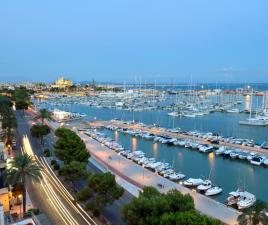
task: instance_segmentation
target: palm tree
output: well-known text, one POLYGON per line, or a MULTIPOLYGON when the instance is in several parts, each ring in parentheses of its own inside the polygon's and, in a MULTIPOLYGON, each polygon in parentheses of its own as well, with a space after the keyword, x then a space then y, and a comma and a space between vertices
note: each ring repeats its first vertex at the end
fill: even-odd
POLYGON ((262 201, 258 200, 257 200, 255 204, 252 208, 245 210, 245 212, 238 217, 239 224, 244 225, 261 225, 268 224, 268 207, 266 203, 262 201))
POLYGON ((17 156, 10 162, 10 167, 7 171, 7 179, 8 183, 16 188, 20 189, 22 191, 23 199, 23 212, 25 212, 26 208, 26 190, 25 186, 26 184, 26 180, 34 180, 39 181, 41 178, 41 167, 34 161, 32 156, 30 156, 27 154, 21 154, 17 156))
POLYGON ((51 113, 46 109, 40 109, 37 114, 35 118, 37 119, 41 119, 42 123, 43 124, 44 124, 44 120, 46 119, 50 120, 51 118, 51 113))

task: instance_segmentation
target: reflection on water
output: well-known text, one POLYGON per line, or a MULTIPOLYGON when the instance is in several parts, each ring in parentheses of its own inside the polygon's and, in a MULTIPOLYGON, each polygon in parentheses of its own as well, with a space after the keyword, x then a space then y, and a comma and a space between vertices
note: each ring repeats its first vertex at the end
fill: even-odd
POLYGON ((137 138, 133 137, 132 137, 131 141, 132 149, 133 152, 137 150, 137 138))
POLYGON ((215 154, 212 152, 208 154, 209 163, 211 168, 213 168, 215 164, 215 154))
POLYGON ((245 109, 249 111, 250 109, 251 101, 251 97, 252 96, 248 95, 245 97, 245 109))
MULTIPOLYGON (((267 192, 268 188, 268 184, 266 180, 267 174, 267 168, 254 166, 242 160, 236 160, 219 156, 212 153, 206 155, 196 151, 191 151, 185 148, 175 146, 171 146, 153 142, 129 135, 118 132, 118 142, 123 145, 127 149, 131 149, 134 151, 137 149, 144 151, 147 157, 155 157, 156 161, 166 162, 178 172, 184 173, 188 178, 192 177, 197 178, 206 178, 210 177, 214 185, 218 185, 222 187, 224 191, 222 194, 212 197, 224 203, 228 195, 228 193, 237 189, 237 187, 244 187, 248 191, 256 195, 257 198, 268 202, 268 197, 267 192)), ((108 130, 104 130, 105 134, 109 136, 114 136, 114 132, 108 130)))
POLYGON ((118 140, 118 131, 115 131, 114 134, 114 138, 117 143, 118 140))
POLYGON ((153 145, 153 149, 154 157, 157 157, 158 147, 158 143, 154 143, 153 145))

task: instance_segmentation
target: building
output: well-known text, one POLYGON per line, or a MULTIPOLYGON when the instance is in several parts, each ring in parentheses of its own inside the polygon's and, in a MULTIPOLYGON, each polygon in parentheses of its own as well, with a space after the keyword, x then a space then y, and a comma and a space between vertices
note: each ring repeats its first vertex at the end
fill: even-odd
POLYGON ((51 87, 54 88, 64 88, 62 89, 70 87, 74 84, 73 83, 71 80, 64 79, 64 77, 62 77, 58 78, 55 82, 55 84, 52 84, 51 87))

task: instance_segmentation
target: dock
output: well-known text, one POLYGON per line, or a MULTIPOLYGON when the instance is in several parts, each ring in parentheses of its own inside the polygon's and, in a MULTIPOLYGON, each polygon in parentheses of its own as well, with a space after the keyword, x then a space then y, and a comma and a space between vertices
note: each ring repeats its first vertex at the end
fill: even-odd
POLYGON ((221 147, 219 146, 224 146, 229 147, 235 149, 239 149, 257 153, 257 154, 261 154, 267 157, 268 157, 268 151, 265 149, 255 147, 247 146, 236 144, 229 143, 220 141, 219 144, 211 144, 210 142, 203 138, 187 135, 182 134, 174 133, 164 130, 160 127, 154 127, 148 128, 150 127, 145 127, 137 123, 131 124, 126 124, 122 121, 115 120, 113 121, 93 121, 89 123, 86 124, 97 128, 105 127, 109 125, 115 126, 119 128, 126 129, 133 129, 131 130, 137 129, 142 131, 143 132, 147 132, 153 134, 157 136, 166 136, 172 138, 181 138, 190 140, 198 142, 201 144, 207 144, 212 145, 217 148, 221 147))

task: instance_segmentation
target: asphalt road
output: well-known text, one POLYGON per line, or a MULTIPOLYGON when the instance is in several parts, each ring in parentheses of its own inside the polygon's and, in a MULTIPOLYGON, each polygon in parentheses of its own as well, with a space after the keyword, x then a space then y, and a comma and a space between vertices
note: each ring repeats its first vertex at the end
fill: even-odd
POLYGON ((45 160, 42 157, 43 151, 40 145, 39 140, 31 137, 29 127, 29 120, 21 115, 21 113, 16 112, 17 122, 18 125, 16 133, 17 143, 17 150, 13 153, 17 154, 22 148, 22 146, 26 146, 24 150, 26 149, 28 154, 32 154, 27 151, 32 151, 38 163, 42 164, 43 168, 42 172, 43 178, 40 183, 38 182, 28 181, 26 187, 28 191, 29 195, 34 207, 38 208, 47 216, 49 221, 45 224, 66 225, 66 224, 75 225, 80 225, 95 224, 90 219, 88 215, 84 213, 84 211, 77 206, 72 203, 72 199, 56 177, 49 169, 43 160, 45 160))
MULTIPOLYGON (((51 210, 53 207, 51 202, 48 198, 44 199, 46 195, 40 186, 40 184, 27 183, 27 188, 29 188, 29 195, 33 202, 40 210, 46 214, 51 221, 52 224, 65 224, 62 218, 58 214, 55 210, 51 210)), ((16 113, 18 126, 17 130, 18 132, 17 136, 19 141, 18 142, 18 149, 22 145, 21 140, 22 142, 23 135, 27 135, 35 154, 40 157, 44 156, 43 155, 43 151, 41 146, 39 140, 31 137, 29 128, 30 128, 32 116, 26 116, 22 117, 20 113, 16 113)), ((104 217, 112 224, 120 225, 124 224, 121 219, 121 209, 123 205, 128 204, 131 200, 133 196, 129 192, 125 191, 124 195, 118 200, 104 208, 103 213, 104 217)), ((55 137, 53 132, 44 139, 45 147, 52 149, 55 142, 55 137)), ((96 166, 89 162, 88 166, 88 170, 94 173, 102 173, 96 166)), ((87 182, 76 182, 76 189, 81 190, 87 182)), ((79 215, 74 216, 80 224, 86 224, 80 217, 79 215)), ((70 207, 70 212, 73 216, 77 213, 70 207)), ((60 197, 63 202, 65 201, 64 205, 69 205, 64 198, 60 197)))

